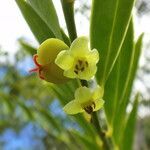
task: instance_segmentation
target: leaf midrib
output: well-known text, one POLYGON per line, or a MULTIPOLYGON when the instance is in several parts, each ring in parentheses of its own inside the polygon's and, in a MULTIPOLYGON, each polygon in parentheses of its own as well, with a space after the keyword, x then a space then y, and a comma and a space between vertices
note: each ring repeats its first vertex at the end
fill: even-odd
POLYGON ((102 82, 105 82, 106 77, 105 79, 106 73, 106 72, 108 64, 108 59, 109 61, 111 47, 113 34, 114 33, 114 29, 116 22, 116 18, 119 4, 119 0, 117 0, 116 5, 115 13, 113 23, 111 32, 110 37, 108 48, 108 52, 106 57, 106 61, 104 62, 106 62, 104 66, 106 66, 104 68, 102 82))
POLYGON ((129 71, 125 85, 122 96, 120 102, 121 103, 123 103, 123 100, 126 95, 126 94, 130 80, 130 79, 132 72, 132 71, 134 60, 135 50, 136 52, 135 48, 135 44, 133 47, 134 51, 132 54, 130 64, 129 71))

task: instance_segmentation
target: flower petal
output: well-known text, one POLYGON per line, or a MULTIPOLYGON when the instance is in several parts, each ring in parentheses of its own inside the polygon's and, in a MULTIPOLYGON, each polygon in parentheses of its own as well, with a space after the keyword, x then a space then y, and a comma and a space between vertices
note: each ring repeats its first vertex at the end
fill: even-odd
POLYGON ((89 64, 93 65, 97 64, 97 63, 99 60, 99 54, 97 50, 98 49, 95 49, 91 50, 88 54, 87 59, 89 64))
POLYGON ((90 66, 86 68, 85 71, 81 72, 78 74, 78 78, 81 79, 90 80, 95 74, 97 70, 97 69, 96 65, 91 65, 93 66, 88 65, 90 66))
POLYGON ((71 101, 67 104, 65 105, 63 109, 65 113, 66 112, 68 114, 75 114, 80 113, 84 111, 81 106, 80 103, 74 100, 71 101))
POLYGON ((74 72, 74 67, 70 68, 72 69, 66 70, 64 72, 64 76, 68 77, 69 78, 76 78, 77 77, 75 73, 74 72))
POLYGON ((57 56, 55 60, 55 62, 61 69, 66 70, 70 69, 73 65, 74 60, 72 56, 70 56, 70 53, 69 55, 68 50, 64 50, 60 52, 57 56))
POLYGON ((94 101, 95 103, 95 107, 94 111, 96 111, 103 107, 104 103, 104 100, 100 99, 94 101))
POLYGON ((94 91, 93 95, 93 99, 96 100, 103 97, 104 92, 104 88, 100 86, 97 86, 94 91))
POLYGON ((83 103, 90 101, 92 97, 92 93, 90 89, 86 87, 82 87, 78 88, 75 92, 75 100, 79 102, 80 104, 83 103))
POLYGON ((84 56, 89 52, 88 43, 88 38, 84 36, 80 37, 76 39, 75 39, 71 45, 70 49, 70 53, 75 57, 79 57, 84 56))

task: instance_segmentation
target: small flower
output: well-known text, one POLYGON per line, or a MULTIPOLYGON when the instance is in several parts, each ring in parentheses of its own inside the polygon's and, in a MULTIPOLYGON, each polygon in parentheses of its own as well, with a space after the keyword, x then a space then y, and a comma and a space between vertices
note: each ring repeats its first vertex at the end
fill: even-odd
POLYGON ((36 54, 33 56, 33 60, 36 66, 36 68, 30 70, 30 72, 37 72, 40 78, 49 82, 56 83, 56 84, 61 83, 63 83, 67 81, 68 79, 63 74, 63 70, 57 66, 54 62, 58 53, 63 50, 65 49, 69 49, 69 47, 62 41, 58 39, 52 38, 45 40, 39 47, 36 54))
POLYGON ((88 80, 92 78, 95 74, 97 70, 97 69, 96 65, 99 60, 99 54, 97 50, 96 49, 90 50, 88 47, 88 40, 87 38, 83 36, 76 39, 71 45, 70 49, 68 50, 64 50, 59 53, 56 58, 55 62, 58 66, 64 70, 64 76, 71 78, 76 78, 88 80))
POLYGON ((94 88, 94 91, 91 91, 89 88, 85 87, 81 87, 76 90, 75 95, 75 99, 71 101, 63 107, 64 111, 68 114, 75 114, 80 113, 85 111, 89 114, 90 114, 94 111, 97 111, 98 110, 103 106, 104 102, 102 99, 103 93, 103 89, 99 86, 97 86, 95 90, 94 88))

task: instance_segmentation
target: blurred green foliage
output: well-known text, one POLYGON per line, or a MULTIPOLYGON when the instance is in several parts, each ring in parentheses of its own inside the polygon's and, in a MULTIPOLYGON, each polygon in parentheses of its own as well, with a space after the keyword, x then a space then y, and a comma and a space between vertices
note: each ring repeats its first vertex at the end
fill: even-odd
MULTIPOLYGON (((5 57, 6 61, 0 64, 0 73, 2 74, 0 77, 0 119, 0 132, 2 133, 6 128, 11 127, 19 131, 25 123, 30 122, 38 123, 45 131, 46 135, 44 141, 46 149, 73 149, 98 150, 103 149, 108 150, 105 145, 109 144, 109 149, 132 150, 135 126, 136 122, 139 97, 138 95, 131 99, 131 95, 133 83, 135 77, 142 46, 142 34, 135 43, 133 38, 134 31, 131 17, 131 13, 134 2, 133 0, 113 0, 109 1, 93 0, 90 24, 90 39, 91 47, 99 50, 101 60, 98 66, 98 71, 95 80, 88 85, 92 84, 96 82, 105 87, 105 93, 104 97, 105 103, 104 110, 92 115, 94 115, 95 119, 93 124, 89 123, 87 114, 80 114, 72 116, 68 116, 62 112, 62 108, 66 103, 73 99, 74 93, 78 86, 78 83, 75 79, 62 85, 56 85, 42 81, 32 74, 28 74, 27 65, 28 61, 24 61, 27 59, 31 60, 32 55, 36 53, 36 48, 27 42, 23 38, 18 40, 21 49, 16 53, 14 63, 10 62, 7 53, 0 51, 0 57, 5 57), (57 106, 52 109, 52 104, 57 101, 61 108, 57 106), (132 106, 131 111, 127 111, 128 106, 132 106), (104 141, 104 147, 102 144, 104 141)), ((77 36, 75 27, 73 3, 68 5, 67 0, 61 0, 62 7, 65 8, 64 12, 69 38, 67 35, 62 29, 59 24, 59 17, 56 13, 52 0, 46 0, 42 1, 38 0, 16 0, 17 3, 22 13, 32 32, 40 44, 47 38, 57 37, 65 42, 69 45, 72 40, 77 36), (71 12, 68 14, 65 12, 71 12)), ((149 128, 149 121, 142 122, 146 126, 144 129, 145 137, 148 144, 149 139, 150 141, 148 132, 149 128)), ((86 8, 89 9, 90 5, 86 8)))

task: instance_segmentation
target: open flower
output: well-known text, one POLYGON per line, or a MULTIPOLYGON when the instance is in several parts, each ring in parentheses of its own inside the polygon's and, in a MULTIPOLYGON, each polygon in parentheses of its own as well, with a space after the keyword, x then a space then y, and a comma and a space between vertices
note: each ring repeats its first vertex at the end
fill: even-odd
POLYGON ((52 38, 45 40, 39 47, 36 54, 33 56, 33 60, 36 66, 35 68, 30 70, 30 72, 37 72, 40 78, 49 82, 56 83, 56 84, 61 83, 63 83, 67 81, 68 79, 63 74, 63 70, 57 66, 54 62, 58 53, 63 50, 65 49, 69 49, 69 47, 62 41, 58 39, 52 38))
POLYGON ((86 87, 81 87, 76 90, 75 95, 75 99, 69 102, 69 103, 65 105, 63 109, 64 109, 64 111, 68 114, 75 114, 80 113, 85 111, 89 114, 90 114, 94 111, 97 111, 98 110, 103 106, 104 102, 102 99, 103 93, 103 89, 99 86, 97 86, 93 91, 90 89, 86 87))
POLYGON ((71 78, 76 78, 88 80, 92 78, 95 74, 97 70, 97 69, 96 65, 99 60, 99 54, 97 50, 96 49, 90 50, 88 47, 88 39, 85 37, 84 36, 77 38, 71 45, 71 46, 69 50, 64 50, 59 53, 56 58, 55 62, 58 66, 64 70, 64 76, 71 78))

